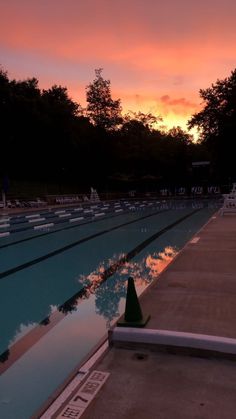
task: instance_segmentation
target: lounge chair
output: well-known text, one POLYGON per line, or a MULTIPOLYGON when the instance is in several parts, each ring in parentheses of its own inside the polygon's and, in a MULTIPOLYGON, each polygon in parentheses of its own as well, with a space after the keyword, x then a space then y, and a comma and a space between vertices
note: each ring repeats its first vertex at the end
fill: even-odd
POLYGON ((186 190, 184 189, 186 188, 182 187, 178 189, 177 194, 180 195, 185 195, 186 190))
POLYGON ((36 198, 36 203, 37 201, 38 206, 46 206, 47 205, 47 201, 41 200, 40 198, 36 198))
POLYGON ((12 201, 8 200, 7 199, 6 206, 9 208, 15 208, 15 205, 12 201))
POLYGON ((223 215, 225 214, 223 213, 236 213, 236 195, 234 194, 230 195, 227 195, 229 196, 225 198, 224 201, 223 205, 220 211, 220 214, 223 215))

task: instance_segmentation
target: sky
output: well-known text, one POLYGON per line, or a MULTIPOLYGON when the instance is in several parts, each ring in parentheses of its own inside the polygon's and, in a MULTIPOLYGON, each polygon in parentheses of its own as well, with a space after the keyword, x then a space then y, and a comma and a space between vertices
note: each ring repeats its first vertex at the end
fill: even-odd
POLYGON ((23 80, 29 77, 37 77, 40 89, 46 89, 55 84, 67 87, 71 98, 86 107, 85 87, 95 79, 95 69, 103 68, 103 78, 111 80, 111 91, 113 100, 120 98, 124 113, 131 111, 150 112, 163 118, 162 124, 168 128, 178 125, 185 129, 187 122, 193 114, 200 111, 203 105, 198 90, 207 88, 218 79, 223 79, 229 76, 236 66, 236 4, 235 0, 118 0, 0 0, 0 64, 11 79, 23 80))

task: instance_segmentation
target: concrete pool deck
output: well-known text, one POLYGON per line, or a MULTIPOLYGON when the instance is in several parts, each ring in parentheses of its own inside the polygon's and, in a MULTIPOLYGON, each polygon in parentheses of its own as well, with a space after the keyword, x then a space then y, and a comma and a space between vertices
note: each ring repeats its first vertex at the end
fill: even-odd
MULTIPOLYGON (((128 338, 123 341, 115 336, 117 332, 121 333, 123 328, 116 328, 111 334, 111 348, 94 366, 95 370, 109 374, 107 380, 84 411, 85 401, 81 410, 74 397, 79 388, 73 392, 53 418, 79 417, 81 412, 83 419, 151 419, 155 418, 170 419, 208 419, 236 418, 236 367, 234 351, 226 353, 222 347, 205 351, 198 348, 186 348, 186 342, 183 338, 183 345, 156 344, 154 340, 150 342, 144 339, 138 342, 128 338), (75 416, 66 416, 65 411, 69 407, 75 416), (76 416, 76 409, 80 413, 76 416)), ((142 335, 159 332, 171 331, 172 335, 183 337, 197 335, 204 341, 204 336, 215 336, 220 343, 227 342, 234 345, 236 337, 236 213, 223 216, 216 214, 210 220, 183 249, 174 260, 142 296, 140 302, 144 315, 150 314, 151 318, 144 329, 135 329, 142 335)))

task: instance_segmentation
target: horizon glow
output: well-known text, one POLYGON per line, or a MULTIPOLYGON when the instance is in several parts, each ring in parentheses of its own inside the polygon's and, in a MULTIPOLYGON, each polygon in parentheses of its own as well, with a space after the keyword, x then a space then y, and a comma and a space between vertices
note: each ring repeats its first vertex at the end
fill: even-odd
POLYGON ((55 84, 67 87, 71 98, 86 107, 85 87, 95 79, 94 69, 103 68, 103 78, 111 80, 111 92, 114 99, 120 98, 124 114, 130 111, 150 112, 163 118, 163 125, 169 128, 179 125, 184 129, 191 116, 202 108, 199 90, 209 87, 219 79, 228 78, 236 66, 235 32, 236 5, 233 0, 204 0, 191 4, 186 0, 166 0, 164 4, 145 0, 121 0, 117 3, 106 0, 62 0, 48 2, 48 0, 7 0, 0 0, 1 10, 0 41, 1 67, 8 72, 9 78, 22 79, 37 77, 40 89, 46 89, 55 84))

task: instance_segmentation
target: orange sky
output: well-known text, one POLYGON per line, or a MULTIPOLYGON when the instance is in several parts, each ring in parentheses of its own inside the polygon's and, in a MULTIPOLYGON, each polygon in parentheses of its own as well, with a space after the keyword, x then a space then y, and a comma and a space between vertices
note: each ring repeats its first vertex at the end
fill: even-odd
POLYGON ((200 109, 199 89, 208 87, 218 79, 226 78, 236 66, 236 33, 235 29, 236 13, 236 2, 232 0, 200 0, 193 2, 186 0, 166 0, 162 2, 150 0, 77 0, 0 0, 1 11, 0 38, 0 62, 11 78, 22 79, 33 76, 38 77, 40 88, 47 88, 56 83, 67 87, 72 98, 85 106, 85 88, 94 78, 94 68, 103 68, 103 77, 110 79, 113 99, 120 98, 125 112, 129 110, 155 113, 163 116, 163 124, 169 127, 176 125, 186 126, 186 122, 192 114, 200 109))

